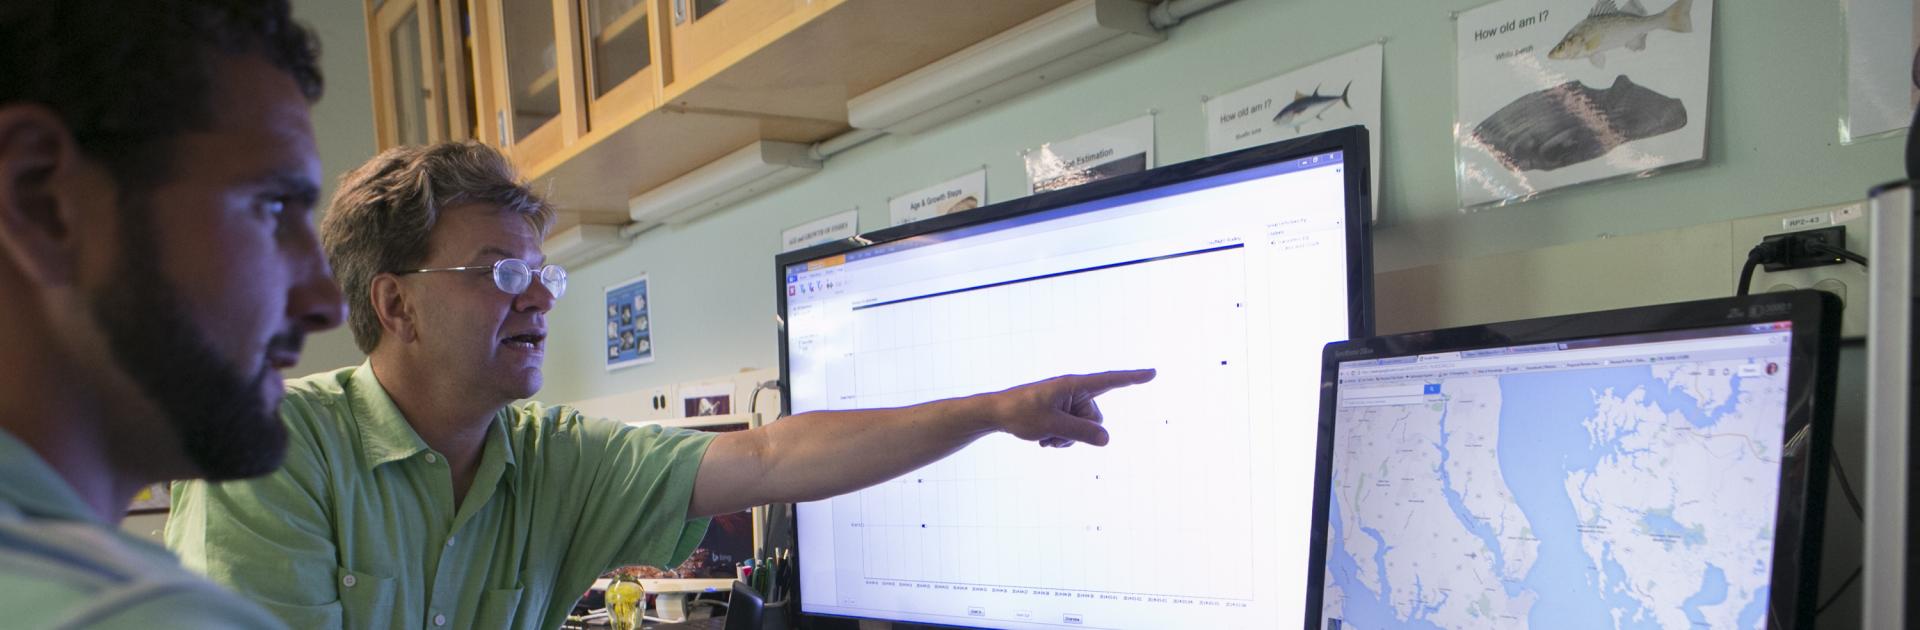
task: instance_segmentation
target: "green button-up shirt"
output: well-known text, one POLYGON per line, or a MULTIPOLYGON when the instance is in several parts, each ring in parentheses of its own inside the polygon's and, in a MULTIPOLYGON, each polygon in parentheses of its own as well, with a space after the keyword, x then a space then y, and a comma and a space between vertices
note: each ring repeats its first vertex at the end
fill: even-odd
POLYGON ((0 429, 0 628, 278 628, 283 626, 258 607, 183 569, 175 558, 157 545, 127 534, 99 519, 65 481, 36 453, 5 431, 0 429))
POLYGON ((166 540, 184 564, 260 603, 295 628, 555 628, 598 575, 611 567, 631 564, 670 567, 682 562, 704 535, 708 521, 687 516, 693 485, 711 434, 585 418, 571 408, 523 402, 501 410, 487 435, 476 478, 456 511, 448 462, 415 433, 366 364, 289 381, 280 412, 292 435, 284 468, 260 479, 217 484, 176 482, 166 540))

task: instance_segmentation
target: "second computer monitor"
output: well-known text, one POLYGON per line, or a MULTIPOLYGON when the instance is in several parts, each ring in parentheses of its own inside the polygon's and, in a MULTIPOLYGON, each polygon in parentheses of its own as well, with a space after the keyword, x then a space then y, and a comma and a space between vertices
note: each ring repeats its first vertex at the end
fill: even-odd
POLYGON ((1312 628, 1804 628, 1812 621, 1838 331, 1838 300, 1822 292, 1802 291, 1365 339, 1328 346, 1323 381, 1324 460, 1316 530, 1312 628))

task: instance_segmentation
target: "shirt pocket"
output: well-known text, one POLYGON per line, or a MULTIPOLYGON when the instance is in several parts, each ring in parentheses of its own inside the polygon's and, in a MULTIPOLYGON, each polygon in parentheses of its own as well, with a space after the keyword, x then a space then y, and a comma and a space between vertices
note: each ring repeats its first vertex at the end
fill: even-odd
POLYGON ((342 628, 385 628, 393 617, 394 586, 392 578, 338 567, 336 571, 336 581, 342 613, 342 628))
POLYGON ((525 588, 511 588, 484 591, 479 601, 474 628, 506 628, 517 627, 513 622, 525 588))

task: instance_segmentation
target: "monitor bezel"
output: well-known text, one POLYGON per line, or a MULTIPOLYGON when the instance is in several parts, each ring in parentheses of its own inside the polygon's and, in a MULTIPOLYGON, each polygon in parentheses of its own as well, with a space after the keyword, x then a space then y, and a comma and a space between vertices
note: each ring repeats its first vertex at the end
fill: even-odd
MULTIPOLYGON (((792 414, 788 346, 786 271, 789 266, 819 260, 914 237, 963 228, 1101 200, 1120 195, 1213 177, 1335 151, 1342 152, 1345 213, 1349 339, 1372 335, 1374 323, 1371 236, 1371 160, 1367 130, 1361 126, 1352 126, 1092 182, 1062 190, 1035 194, 966 211, 909 223, 776 255, 774 271, 782 416, 792 414)), ((795 610, 806 617, 900 621, 884 617, 866 617, 808 612, 797 602, 795 610)), ((794 599, 806 602, 797 570, 794 574, 794 599)), ((798 538, 797 510, 788 510, 796 542, 798 538)), ((796 544, 793 550, 796 567, 805 560, 796 544)))
POLYGON ((1793 329, 1789 350, 1788 407, 1783 443, 1803 434, 1807 440, 1794 450, 1783 444, 1779 499, 1776 507, 1773 576, 1769 586, 1769 627, 1808 628, 1813 625, 1825 505, 1840 332, 1840 301, 1824 291, 1804 290, 1660 305, 1392 335, 1332 343, 1324 349, 1312 536, 1309 555, 1306 629, 1322 628, 1329 525, 1330 480, 1340 364, 1350 361, 1718 327, 1788 321, 1793 329))

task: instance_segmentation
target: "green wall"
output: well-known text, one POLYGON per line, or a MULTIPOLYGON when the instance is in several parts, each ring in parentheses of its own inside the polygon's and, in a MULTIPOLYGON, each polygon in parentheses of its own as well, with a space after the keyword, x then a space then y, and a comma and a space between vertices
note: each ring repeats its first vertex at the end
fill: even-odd
POLYGON ((1352 0, 1239 0, 1178 25, 1165 43, 989 110, 916 136, 886 137, 835 157, 819 173, 783 189, 683 226, 654 229, 617 254, 573 271, 572 293, 552 315, 544 400, 576 400, 730 373, 745 367, 777 367, 772 259, 781 229, 858 206, 864 231, 887 226, 887 198, 987 164, 991 202, 1025 194, 1019 150, 1156 111, 1159 164, 1195 159, 1205 152, 1200 96, 1221 93, 1375 41, 1386 41, 1381 213, 1375 236, 1377 268, 1384 272, 1620 235, 1672 229, 1862 198, 1868 186, 1898 177, 1902 144, 1898 137, 1840 146, 1837 129, 1844 95, 1844 32, 1837 0, 1716 2, 1708 161, 1704 165, 1645 180, 1616 181, 1555 193, 1530 203, 1467 214, 1456 208, 1451 147, 1454 42, 1452 12, 1480 5, 1480 1, 1352 0), (603 367, 598 301, 605 286, 642 272, 651 273, 657 362, 609 374, 603 367))

